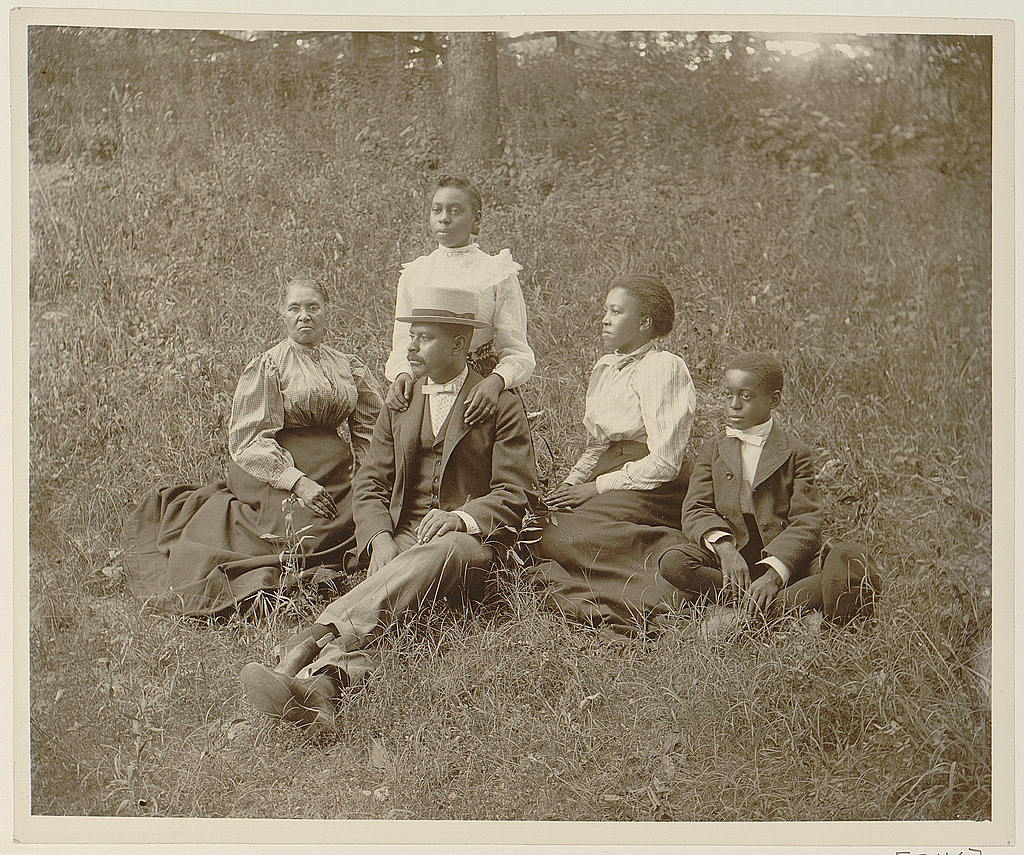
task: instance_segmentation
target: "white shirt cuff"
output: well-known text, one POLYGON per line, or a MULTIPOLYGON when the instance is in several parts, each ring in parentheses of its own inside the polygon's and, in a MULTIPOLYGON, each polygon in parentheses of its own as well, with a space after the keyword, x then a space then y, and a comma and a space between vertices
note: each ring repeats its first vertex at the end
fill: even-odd
POLYGON ((714 529, 709 531, 704 535, 703 540, 705 547, 714 552, 713 544, 716 543, 726 537, 732 538, 732 534, 727 531, 719 529, 714 529))
POLYGON ((480 528, 474 518, 466 512, 459 510, 454 510, 453 512, 462 519, 466 527, 466 532, 475 535, 480 533, 480 528))
POLYGON ((502 378, 506 391, 514 386, 514 380, 517 373, 514 367, 499 364, 495 366, 492 372, 502 378))
POLYGON ((404 360, 392 366, 387 366, 385 370, 385 377, 389 382, 393 382, 400 375, 404 373, 408 374, 412 377, 415 376, 410 364, 407 361, 404 360))
POLYGON ((790 570, 781 560, 774 556, 767 556, 756 563, 766 565, 776 570, 781 578, 784 586, 786 585, 790 577, 790 570))
POLYGON ((626 479, 624 473, 620 469, 605 473, 597 477, 594 481, 597 492, 600 495, 616 489, 629 489, 624 483, 626 479))
POLYGON ((387 529, 380 529, 374 533, 371 537, 367 539, 366 544, 366 550, 368 553, 371 549, 373 540, 380 534, 385 533, 393 534, 394 533, 387 529))

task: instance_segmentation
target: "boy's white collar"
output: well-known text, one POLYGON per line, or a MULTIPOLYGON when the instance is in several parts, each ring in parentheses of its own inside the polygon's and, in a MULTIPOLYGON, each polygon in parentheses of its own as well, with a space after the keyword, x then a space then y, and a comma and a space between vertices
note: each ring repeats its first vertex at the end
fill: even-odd
POLYGON ((753 436, 767 437, 771 432, 773 425, 773 417, 769 416, 768 420, 762 423, 743 430, 731 429, 735 432, 753 436))

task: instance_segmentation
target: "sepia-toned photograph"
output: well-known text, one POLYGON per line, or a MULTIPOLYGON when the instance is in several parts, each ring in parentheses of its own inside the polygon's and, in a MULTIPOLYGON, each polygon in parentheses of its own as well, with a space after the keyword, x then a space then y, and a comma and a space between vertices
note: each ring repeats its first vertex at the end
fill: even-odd
POLYGON ((27 25, 28 407, 27 736, 32 817, 551 821, 637 823, 992 821, 993 595, 993 34, 711 29, 618 30, 424 31, 201 29, 182 16, 174 27, 27 25))

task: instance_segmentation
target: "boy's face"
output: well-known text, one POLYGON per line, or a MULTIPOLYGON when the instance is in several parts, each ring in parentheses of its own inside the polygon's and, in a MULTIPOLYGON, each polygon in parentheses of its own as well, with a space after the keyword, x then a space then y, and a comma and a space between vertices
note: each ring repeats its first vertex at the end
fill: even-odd
POLYGON ((781 392, 777 390, 768 391, 757 375, 748 371, 737 369, 730 369, 725 372, 724 387, 725 414, 729 426, 741 430, 747 430, 768 420, 772 410, 781 402, 781 392))
POLYGON ((413 323, 410 328, 410 339, 407 349, 407 359, 417 379, 426 376, 438 382, 446 382, 461 371, 464 363, 464 356, 461 338, 470 333, 455 333, 445 325, 428 323, 413 323))
POLYGON ((460 187, 440 187, 434 194, 431 205, 429 223, 431 232, 441 246, 452 248, 467 246, 471 242, 473 229, 479 220, 479 214, 473 211, 473 203, 469 194, 460 187))

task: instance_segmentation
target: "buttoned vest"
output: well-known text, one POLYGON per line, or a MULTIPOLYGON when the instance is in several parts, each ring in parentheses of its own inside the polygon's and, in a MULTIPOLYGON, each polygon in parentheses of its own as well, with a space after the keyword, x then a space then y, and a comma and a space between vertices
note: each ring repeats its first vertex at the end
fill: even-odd
POLYGON ((407 485, 399 528, 417 524, 430 509, 440 507, 439 499, 441 466, 443 455, 445 437, 455 406, 451 411, 436 437, 432 434, 430 422, 429 401, 425 399, 418 441, 412 457, 407 475, 407 485))

